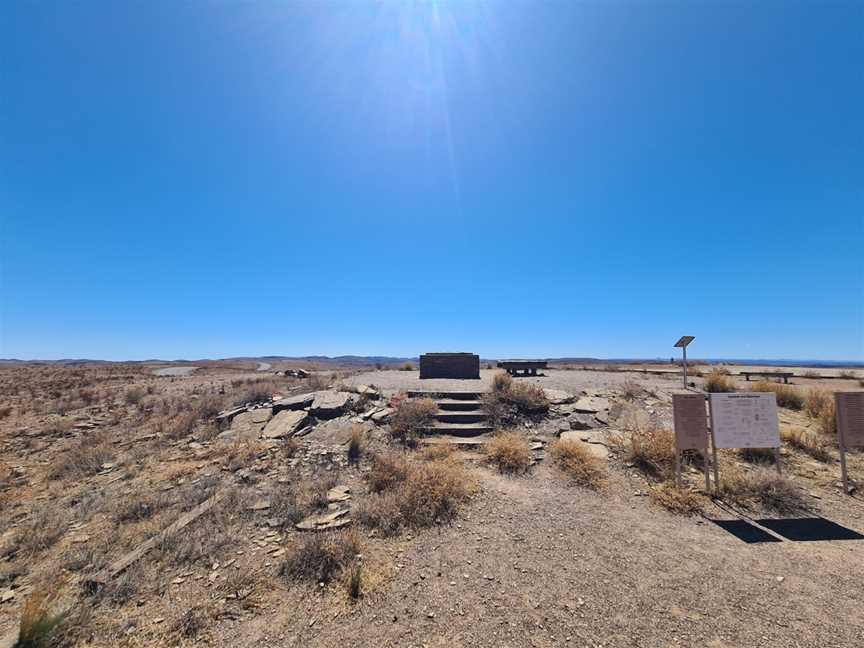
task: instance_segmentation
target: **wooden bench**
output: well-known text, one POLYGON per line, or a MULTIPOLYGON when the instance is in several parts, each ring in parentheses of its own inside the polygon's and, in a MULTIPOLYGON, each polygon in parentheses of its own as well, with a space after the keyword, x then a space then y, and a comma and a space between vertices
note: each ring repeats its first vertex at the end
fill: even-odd
POLYGON ((506 370, 510 375, 515 376, 521 375, 528 376, 536 376, 538 369, 547 369, 547 361, 535 360, 507 360, 507 361, 498 361, 497 366, 506 370))
POLYGON ((783 372, 761 371, 742 371, 738 374, 744 376, 746 381, 750 382, 750 376, 756 375, 766 377, 782 378, 784 384, 788 384, 788 379, 795 375, 791 372, 783 372))

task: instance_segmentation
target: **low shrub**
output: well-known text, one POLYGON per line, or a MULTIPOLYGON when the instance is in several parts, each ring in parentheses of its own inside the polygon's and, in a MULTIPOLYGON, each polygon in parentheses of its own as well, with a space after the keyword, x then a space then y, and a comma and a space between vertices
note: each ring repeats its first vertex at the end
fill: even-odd
POLYGON ((739 458, 747 462, 757 464, 773 464, 776 460, 775 450, 772 448, 741 448, 737 450, 737 452, 739 458))
POLYGON ((816 419, 819 418, 824 409, 833 408, 833 399, 831 393, 826 390, 817 388, 810 388, 807 392, 804 398, 804 408, 809 417, 816 419))
POLYGON ((497 427, 509 427, 516 424, 523 419, 539 419, 549 411, 549 403, 544 391, 540 386, 532 384, 515 383, 510 375, 505 372, 499 372, 493 378, 492 390, 483 395, 483 402, 489 421, 497 427))
POLYGON ((774 392, 778 406, 797 411, 803 409, 805 404, 805 399, 799 391, 793 386, 765 381, 759 381, 752 386, 752 391, 757 392, 774 392))
POLYGON ((66 510, 56 504, 46 503, 33 509, 29 517, 18 528, 10 544, 4 548, 3 553, 19 553, 30 556, 38 554, 54 546, 65 532, 69 521, 66 510))
POLYGON ((688 488, 677 487, 673 481, 667 481, 650 490, 649 495, 652 502, 674 513, 684 515, 692 515, 700 513, 703 510, 704 500, 702 496, 696 492, 688 488))
POLYGON ((832 456, 826 439, 822 436, 801 428, 784 428, 781 428, 781 439, 789 445, 804 452, 819 461, 827 462, 832 460, 832 456))
POLYGON ((622 389, 622 394, 625 400, 632 401, 637 399, 642 392, 642 388, 640 384, 628 378, 624 381, 622 389))
POLYGON ((19 636, 12 648, 47 648, 63 644, 66 630, 67 613, 57 610, 57 593, 49 593, 42 589, 38 589, 30 594, 23 605, 19 626, 19 636))
POLYGON ((577 485, 598 491, 605 483, 606 479, 606 472, 605 467, 601 461, 590 453, 581 443, 573 440, 563 440, 559 439, 550 446, 550 453, 558 468, 565 474, 569 481, 577 485))
POLYGON ((494 464, 500 472, 514 474, 525 473, 529 468, 531 461, 530 447, 524 436, 516 432, 500 432, 482 447, 489 463, 494 464))
POLYGON ((355 516, 363 525, 381 530, 385 535, 394 535, 405 528, 420 528, 449 521, 457 514, 459 507, 471 496, 475 486, 462 465, 454 460, 413 461, 403 456, 393 454, 375 457, 372 468, 366 477, 371 493, 355 505, 355 516))
POLYGON ((286 557, 279 570, 280 575, 289 580, 311 583, 329 583, 357 561, 361 551, 359 537, 354 531, 315 532, 301 536, 299 540, 289 548, 286 557))
POLYGON ((761 469, 746 471, 736 468, 726 468, 721 479, 720 491, 725 499, 729 499, 745 507, 755 507, 766 511, 783 514, 807 510, 809 507, 801 491, 787 478, 777 474, 770 469, 761 469))
POLYGON ((851 370, 841 370, 838 374, 839 377, 843 379, 858 379, 858 376, 856 372, 851 370))
POLYGON ((50 481, 68 477, 81 478, 95 474, 101 470, 104 463, 112 462, 114 455, 114 450, 106 433, 100 432, 90 432, 72 444, 67 450, 63 452, 49 465, 47 476, 50 481))
POLYGON ((358 463, 362 455, 363 451, 365 432, 363 427, 359 425, 353 425, 351 432, 351 436, 348 443, 347 454, 347 459, 350 464, 354 464, 358 463))
POLYGON ((405 371, 413 371, 414 367, 412 363, 408 362, 406 362, 400 369, 400 370, 405 371))
POLYGON ((139 403, 145 395, 145 392, 142 390, 137 388, 133 388, 125 391, 124 399, 127 404, 134 405, 139 403))
POLYGON ((627 439, 623 443, 624 459, 643 473, 655 479, 665 479, 673 475, 675 462, 674 435, 671 430, 652 426, 637 426, 632 429, 627 439))
POLYGON ((725 369, 714 368, 705 376, 703 388, 706 392, 715 393, 735 392, 735 381, 730 377, 725 369))
POLYGON ((402 443, 413 444, 422 435, 425 429, 433 425, 437 411, 437 407, 434 401, 428 398, 421 399, 410 399, 404 400, 399 403, 390 419, 391 435, 402 443))

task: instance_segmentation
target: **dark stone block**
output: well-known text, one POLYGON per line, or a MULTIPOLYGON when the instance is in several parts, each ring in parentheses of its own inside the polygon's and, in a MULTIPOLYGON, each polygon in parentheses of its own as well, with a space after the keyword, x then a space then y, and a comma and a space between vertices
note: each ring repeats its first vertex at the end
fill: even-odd
POLYGON ((469 353, 429 353, 420 356, 420 378, 479 379, 480 360, 478 355, 469 353))

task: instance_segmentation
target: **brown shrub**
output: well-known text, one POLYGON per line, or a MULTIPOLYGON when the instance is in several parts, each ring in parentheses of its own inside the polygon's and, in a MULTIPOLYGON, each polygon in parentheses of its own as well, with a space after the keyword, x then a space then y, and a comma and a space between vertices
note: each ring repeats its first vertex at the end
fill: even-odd
POLYGON ((454 451, 453 447, 451 445, 444 443, 437 443, 425 446, 420 453, 420 456, 424 459, 429 461, 446 460, 452 458, 454 451))
POLYGON ((707 392, 716 393, 735 392, 735 381, 728 375, 728 371, 714 368, 705 376, 703 388, 707 392))
POLYGON ((115 522, 120 523, 139 522, 148 518, 169 505, 169 500, 163 493, 143 492, 138 491, 113 500, 112 513, 115 522))
POLYGON ((404 443, 414 443, 418 437, 422 435, 425 429, 429 427, 434 423, 437 407, 434 401, 428 398, 405 400, 399 403, 390 420, 391 433, 393 437, 404 443))
POLYGON ((3 549, 4 554, 21 553, 28 556, 32 556, 50 548, 62 537, 66 530, 69 521, 66 510, 54 503, 47 503, 33 509, 29 517, 18 528, 9 546, 3 549))
POLYGON ((346 531, 324 532, 311 533, 301 536, 299 540, 289 548, 285 559, 280 568, 280 574, 288 580, 312 583, 328 583, 341 574, 345 569, 354 564, 361 552, 359 537, 353 530, 346 531))
POLYGON ((745 507, 755 507, 775 513, 790 513, 807 510, 809 507, 801 491, 790 480, 767 469, 762 469, 747 471, 732 467, 725 469, 721 480, 720 491, 724 498, 729 499, 745 507))
POLYGON ((825 407, 820 412, 816 420, 817 429, 824 435, 835 436, 837 435, 837 429, 834 402, 832 398, 825 407))
POLYGON ((516 432, 500 432, 482 447, 488 462, 496 465, 500 472, 513 474, 524 473, 528 470, 531 460, 530 446, 524 436, 516 432))
POLYGON ((470 497, 475 485, 461 464, 453 460, 418 462, 396 455, 385 455, 374 458, 372 470, 366 475, 371 493, 355 505, 355 518, 367 526, 379 529, 388 534, 398 533, 401 529, 411 527, 427 527, 439 522, 447 522, 456 515, 460 506, 470 497))
POLYGON ((841 370, 838 374, 839 377, 843 379, 857 379, 858 377, 857 372, 850 370, 841 370))
POLYGON ((191 639, 198 637, 204 629, 210 626, 214 617, 214 611, 209 605, 195 605, 188 609, 178 618, 174 622, 171 627, 172 631, 184 638, 191 639))
POLYGON ((816 419, 820 416, 823 411, 828 408, 833 408, 833 399, 831 393, 826 390, 817 388, 810 388, 806 394, 804 400, 804 408, 809 417, 816 419))
POLYGON ((781 428, 781 439, 791 446, 804 452, 819 461, 828 462, 832 460, 832 455, 829 449, 829 445, 826 439, 822 436, 800 428, 784 428, 781 428))
POLYGON ((675 460, 674 435, 671 430, 650 426, 639 426, 633 428, 627 440, 623 444, 624 459, 636 468, 648 476, 658 479, 665 479, 671 476, 674 471, 675 460))
POLYGON ((65 645, 69 645, 66 640, 68 617, 67 613, 58 610, 58 595, 57 590, 50 591, 40 588, 32 592, 24 602, 20 618, 18 638, 13 648, 46 648, 65 645))
POLYGON ((142 390, 137 388, 133 388, 126 391, 124 397, 125 402, 131 405, 139 403, 145 395, 145 392, 142 390))
POLYGON ((781 407, 797 411, 804 407, 805 399, 794 386, 764 381, 759 381, 752 386, 751 390, 755 392, 773 392, 776 396, 777 404, 781 407))
POLYGON ((568 478, 574 484, 595 490, 599 490, 606 482, 606 469, 602 462, 594 456, 579 442, 572 440, 563 440, 559 439, 550 446, 550 453, 557 466, 568 478))
POLYGON ((95 474, 101 470, 104 463, 112 462, 114 455, 114 450, 106 433, 100 432, 90 432, 75 442, 49 465, 47 476, 49 480, 54 480, 69 477, 81 478, 95 474))
POLYGON ((628 378, 624 382, 622 388, 622 394, 625 400, 632 401, 638 398, 642 392, 642 388, 640 384, 628 378))
POLYGON ((650 490, 649 495, 651 501, 676 514, 688 515, 692 515, 702 512, 704 500, 698 493, 687 488, 676 487, 675 482, 669 482, 665 482, 650 490))
POLYGON ((490 422, 497 427, 510 427, 525 418, 536 419, 540 418, 548 412, 549 404, 544 391, 540 386, 531 384, 515 383, 510 375, 505 372, 499 372, 493 378, 492 391, 483 394, 483 403, 490 422))
POLYGON ((333 474, 322 477, 313 478, 298 485, 294 484, 279 485, 270 495, 270 515, 278 520, 283 528, 291 527, 308 515, 314 512, 326 509, 328 505, 328 491, 336 485, 337 479, 333 474))

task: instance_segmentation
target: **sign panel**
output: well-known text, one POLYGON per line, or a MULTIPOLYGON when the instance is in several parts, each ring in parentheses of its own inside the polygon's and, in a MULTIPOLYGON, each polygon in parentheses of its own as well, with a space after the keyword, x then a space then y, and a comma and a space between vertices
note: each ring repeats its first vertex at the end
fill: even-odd
POLYGON ((673 394, 673 414, 675 438, 675 445, 677 450, 696 449, 707 449, 708 430, 705 400, 703 394, 673 394))
POLYGON ((776 448, 780 446, 779 427, 775 393, 712 393, 710 397, 710 403, 714 440, 717 448, 776 448))
POLYGON ((838 432, 843 438, 844 447, 864 446, 864 392, 836 392, 835 397, 835 409, 838 432))

